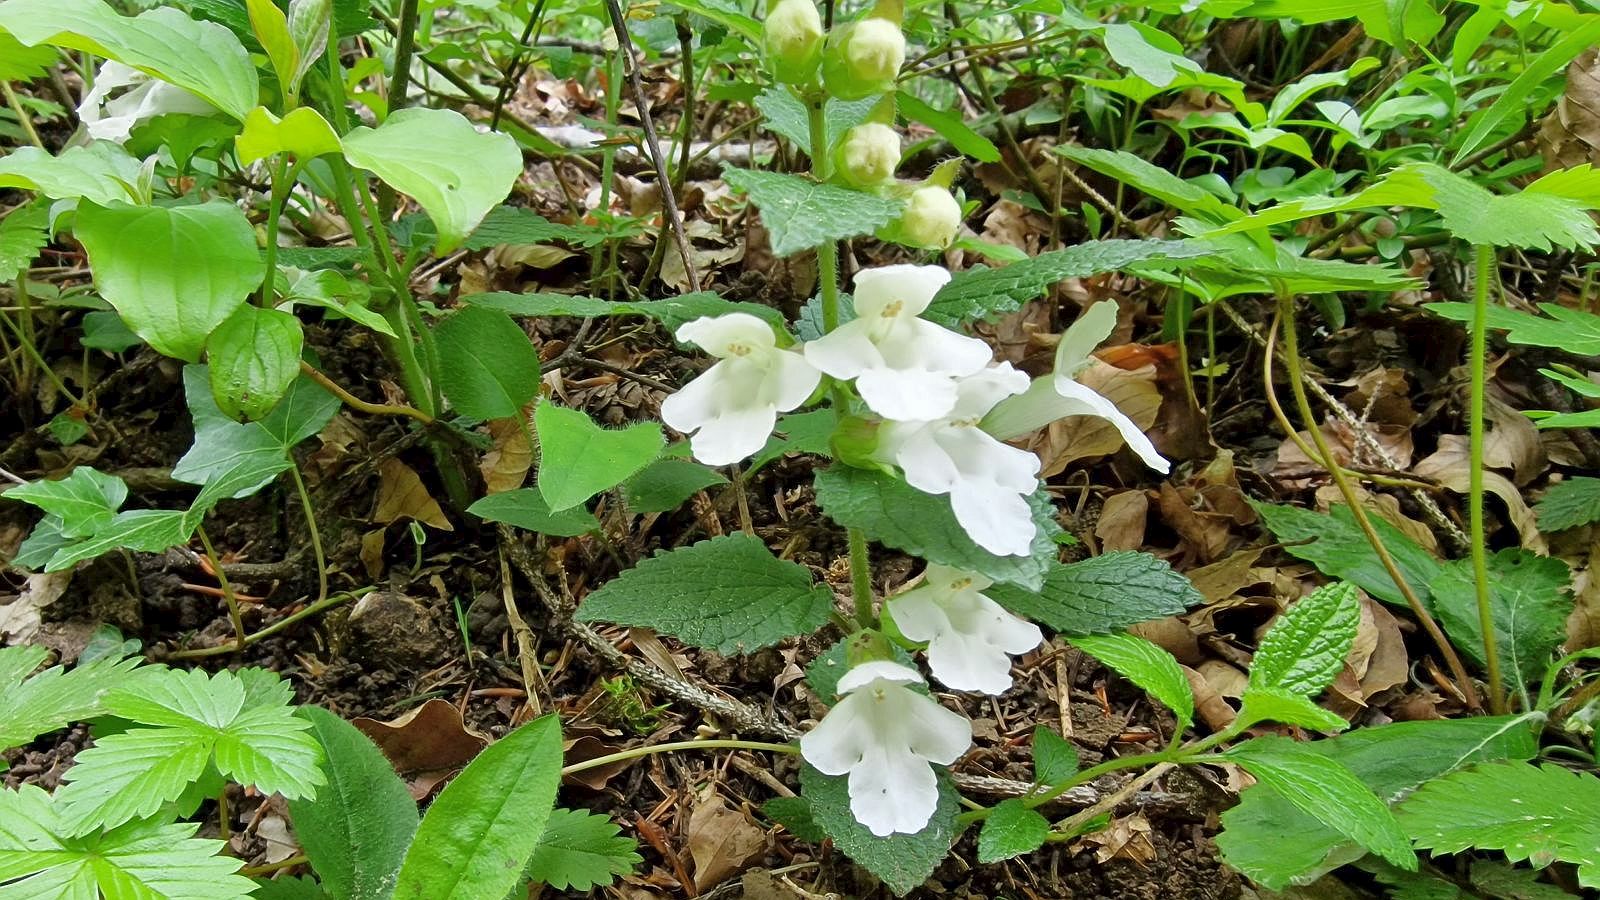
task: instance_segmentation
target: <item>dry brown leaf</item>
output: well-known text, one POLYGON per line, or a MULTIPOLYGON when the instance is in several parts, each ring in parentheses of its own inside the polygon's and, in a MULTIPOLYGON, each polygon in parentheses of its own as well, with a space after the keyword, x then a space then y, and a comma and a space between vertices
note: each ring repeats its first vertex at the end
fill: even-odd
POLYGON ((1192 481, 1192 486, 1205 499, 1210 510, 1227 516, 1236 525, 1249 525, 1255 523, 1258 517, 1238 483, 1233 454, 1231 450, 1220 450, 1206 467, 1197 474, 1192 481))
POLYGON ((1587 565, 1575 574, 1575 606, 1567 621, 1567 640, 1563 649, 1568 653, 1600 645, 1600 542, 1595 542, 1590 549, 1587 565))
POLYGON ((1566 89, 1554 108, 1542 122, 1538 137, 1538 143, 1548 169, 1571 168, 1584 163, 1600 164, 1600 49, 1590 49, 1577 57, 1568 67, 1566 73, 1566 89))
POLYGON ((1143 546, 1149 509, 1148 497, 1143 490, 1129 490, 1110 495, 1104 502, 1094 532, 1103 552, 1123 550, 1136 550, 1143 546))
POLYGON ((453 527, 437 502, 429 493, 416 472, 398 459, 388 458, 380 466, 376 506, 371 518, 377 523, 386 525, 402 518, 411 519, 444 531, 453 531, 453 527))
MULTIPOLYGON (((1427 525, 1406 515, 1402 510, 1398 499, 1392 495, 1370 492, 1358 484, 1354 489, 1364 509, 1389 523, 1415 542, 1437 555, 1441 552, 1437 537, 1427 525)), ((1334 505, 1344 505, 1343 495, 1335 485, 1329 484, 1318 488, 1314 495, 1318 511, 1326 512, 1334 505)))
POLYGON ((1129 627, 1130 632, 1157 645, 1185 664, 1195 664, 1204 658, 1204 653, 1200 650, 1194 630, 1179 616, 1169 616, 1135 624, 1129 627))
POLYGON ((1221 561, 1184 573, 1209 604, 1229 598, 1245 587, 1260 581, 1255 565, 1265 548, 1254 548, 1237 551, 1221 561))
MULTIPOLYGON (((618 752, 622 747, 601 739, 598 735, 604 732, 592 726, 576 725, 565 728, 563 747, 565 765, 574 765, 618 752)), ((603 790, 611 778, 630 767, 636 760, 620 760, 612 763, 587 769, 563 777, 564 783, 581 785, 595 791, 603 790)))
POLYGON ((1242 696, 1248 683, 1248 676, 1246 672, 1230 663, 1217 659, 1209 659, 1200 663, 1195 670, 1210 686, 1213 691, 1223 698, 1237 699, 1242 696))
POLYGON ((6 638, 11 644, 16 645, 33 642, 39 632, 42 622, 41 610, 53 603, 63 595, 72 577, 72 568, 50 573, 38 573, 29 575, 20 593, 8 603, 0 606, 0 638, 6 638))
POLYGON ((1114 819, 1106 829, 1085 836, 1081 844, 1093 847, 1097 862, 1105 863, 1115 859, 1128 860, 1142 866, 1151 863, 1157 855, 1152 839, 1152 829, 1149 821, 1142 812, 1122 818, 1114 819))
MULTIPOLYGON (((1440 435, 1438 450, 1415 465, 1415 474, 1435 479, 1453 491, 1465 495, 1468 491, 1470 464, 1468 437, 1461 435, 1440 435)), ((1522 547, 1542 555, 1548 552, 1548 544, 1538 528, 1534 514, 1523 499, 1520 491, 1509 479, 1495 471, 1484 471, 1484 488, 1504 501, 1508 514, 1520 537, 1522 547)))
MULTIPOLYGON (((1074 461, 1115 453, 1124 443, 1115 426, 1107 420, 1092 416, 1072 416, 1057 421, 1048 426, 1034 448, 1044 462, 1039 477, 1047 478, 1062 471, 1074 461)), ((1141 429, 1148 429, 1155 423, 1162 397, 1155 383, 1156 368, 1152 365, 1131 371, 1117 368, 1097 359, 1076 380, 1109 399, 1141 429)))
POLYGON ((1345 405, 1364 421, 1403 426, 1411 426, 1418 417, 1411 398, 1412 392, 1406 372, 1402 368, 1378 366, 1344 383, 1355 388, 1344 400, 1345 405))
POLYGON ((740 871, 764 852, 766 847, 766 832, 753 824, 742 814, 729 808, 727 803, 713 787, 706 787, 696 798, 689 818, 687 838, 689 850, 694 864, 694 882, 698 890, 706 890, 740 871))
POLYGON ((1218 558, 1226 547, 1229 535, 1229 519, 1225 516, 1207 511, 1197 510, 1186 496, 1168 482, 1160 485, 1158 507, 1163 521, 1178 534, 1201 562, 1207 563, 1218 558))
POLYGON ((1376 638, 1374 646, 1360 679, 1360 685, 1365 697, 1369 698, 1406 682, 1410 671, 1410 663, 1400 622, 1387 608, 1363 595, 1363 622, 1370 615, 1376 638))
POLYGON ((1200 720, 1213 732, 1221 731, 1231 725, 1237 719, 1237 711, 1227 703, 1207 679, 1196 670, 1186 665, 1181 667, 1194 695, 1196 712, 1200 720))
POLYGON ((275 810, 258 817, 254 830, 256 836, 262 839, 266 845, 261 862, 268 864, 279 863, 296 855, 300 850, 299 845, 291 833, 286 818, 275 810))
POLYGON ((489 421, 488 428, 492 444, 480 460, 479 468, 485 482, 487 493, 496 493, 521 488, 532 465, 533 453, 528 438, 530 431, 513 416, 489 421))
POLYGON ((360 539, 359 557, 370 579, 375 582, 381 577, 384 571, 384 560, 383 555, 386 542, 386 531, 382 527, 364 533, 360 539))
POLYGON ((1484 436, 1485 464, 1488 468, 1512 470, 1514 483, 1524 487, 1544 473, 1548 463, 1538 428, 1527 416, 1491 394, 1486 402, 1486 418, 1492 426, 1484 436))
POLYGON ((400 775, 406 779, 413 798, 422 799, 453 772, 469 763, 489 742, 487 737, 467 728, 456 706, 446 701, 435 698, 386 722, 361 716, 352 720, 352 724, 376 744, 400 775))

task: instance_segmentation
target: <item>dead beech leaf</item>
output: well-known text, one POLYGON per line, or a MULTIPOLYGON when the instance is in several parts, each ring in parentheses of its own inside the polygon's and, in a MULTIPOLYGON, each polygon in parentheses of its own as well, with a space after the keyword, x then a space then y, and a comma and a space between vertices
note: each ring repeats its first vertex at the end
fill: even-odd
POLYGON ((484 479, 487 493, 495 493, 521 488, 532 465, 533 453, 528 439, 529 429, 514 417, 490 420, 488 427, 492 445, 483 455, 478 466, 484 479))
POLYGON ((1204 676, 1194 669, 1186 665, 1181 667, 1193 693, 1198 717, 1213 732, 1220 731, 1231 725, 1237 718, 1237 711, 1224 700, 1222 696, 1204 676))
MULTIPOLYGON (((1399 500, 1392 495, 1370 492, 1358 484, 1354 489, 1366 511, 1381 518, 1418 544, 1438 556, 1441 552, 1437 537, 1427 525, 1406 515, 1401 508, 1399 500)), ((1343 505, 1344 501, 1342 494, 1335 485, 1327 484, 1317 489, 1315 496, 1318 511, 1327 512, 1334 504, 1343 505)))
POLYGON ((1244 671, 1229 663, 1218 659, 1207 659, 1194 669, 1211 687, 1220 697, 1236 700, 1242 696, 1248 683, 1248 676, 1244 671))
POLYGON ((1484 438, 1485 464, 1488 468, 1512 470, 1514 483, 1524 487, 1541 475, 1547 467, 1548 461, 1537 426, 1527 416, 1491 394, 1486 402, 1486 417, 1491 426, 1484 438))
POLYGON ((1555 106, 1542 122, 1538 137, 1538 144, 1548 169, 1571 168, 1586 163, 1600 164, 1600 49, 1590 49, 1577 57, 1566 69, 1566 89, 1555 106))
MULTIPOLYGON (((572 736, 575 730, 595 732, 600 730, 579 725, 566 729, 567 736, 563 742, 564 764, 571 765, 584 762, 617 752, 623 748, 619 746, 602 740, 595 733, 582 733, 572 736)), ((581 785, 595 791, 603 790, 611 778, 630 767, 636 760, 620 760, 610 764, 587 769, 563 777, 564 783, 581 785)))
POLYGON ((1096 523, 1094 533, 1100 543, 1102 551, 1136 550, 1143 546, 1149 509, 1148 496, 1141 490, 1131 490, 1112 494, 1104 501, 1099 519, 1096 523))
MULTIPOLYGON (((1441 435, 1436 452, 1418 462, 1414 470, 1418 475, 1433 478, 1453 491, 1464 495, 1468 493, 1470 462, 1468 438, 1462 435, 1441 435)), ((1519 534, 1522 547, 1533 552, 1543 555, 1548 553, 1548 544, 1538 528, 1534 514, 1523 499, 1520 490, 1508 479, 1496 471, 1484 471, 1484 487, 1503 501, 1508 515, 1519 534)))
POLYGON ((696 798, 689 818, 687 838, 689 850, 694 864, 694 882, 697 889, 702 891, 719 883, 740 871, 764 852, 766 847, 766 833, 740 813, 729 808, 722 796, 712 787, 706 787, 696 798))
POLYGON ((1218 558, 1227 545, 1229 534, 1229 520, 1225 516, 1207 511, 1201 511, 1191 506, 1190 498, 1169 483, 1165 482, 1160 485, 1158 507, 1163 521, 1180 536, 1199 561, 1207 563, 1218 558))
POLYGON ((1375 636, 1374 645, 1360 678, 1360 686, 1365 697, 1369 698, 1406 682, 1409 676, 1410 666, 1404 638, 1399 621, 1388 609, 1363 594, 1361 598, 1363 607, 1363 623, 1370 615, 1375 636))
POLYGON ((1093 847, 1097 862, 1105 863, 1115 859, 1128 860, 1142 866, 1155 860, 1156 852, 1152 838, 1152 827, 1145 815, 1141 812, 1126 817, 1114 819, 1107 828, 1085 836, 1081 844, 1093 847))
POLYGON ((1198 473, 1192 481, 1193 488, 1207 501, 1208 508, 1215 512, 1225 515, 1236 525, 1249 525, 1255 523, 1258 517, 1238 483, 1232 450, 1220 450, 1206 467, 1198 473))
POLYGON ((1129 632, 1150 641, 1168 652, 1182 663, 1195 664, 1206 657, 1200 649, 1194 630, 1182 617, 1169 616, 1134 624, 1128 628, 1129 632))
POLYGON ((411 519, 444 531, 453 531, 453 527, 438 504, 432 497, 416 472, 398 459, 388 458, 380 466, 376 507, 371 519, 379 524, 388 525, 401 518, 411 519))
POLYGON ((73 570, 69 568, 51 573, 38 573, 29 575, 21 591, 10 603, 0 606, 0 635, 13 645, 31 643, 37 636, 42 624, 41 610, 61 598, 72 578, 73 570))
POLYGON ((1600 542, 1595 542, 1589 551, 1587 565, 1575 574, 1575 606, 1567 621, 1567 639, 1563 650, 1568 653, 1600 645, 1600 542))
POLYGON ((1245 587, 1259 582, 1259 576, 1254 567, 1265 548, 1252 548, 1238 551, 1220 561, 1184 573, 1209 604, 1229 598, 1245 587))
MULTIPOLYGON (((1104 456, 1115 452, 1125 444, 1115 426, 1107 420, 1092 416, 1070 416, 1050 424, 1034 447, 1044 462, 1039 477, 1047 478, 1062 471, 1076 460, 1104 456)), ((1153 425, 1159 412, 1161 394, 1155 383, 1156 368, 1153 364, 1131 371, 1117 368, 1095 358, 1077 380, 1109 399, 1141 429, 1148 429, 1153 425)))
POLYGON ((352 720, 353 725, 375 743, 401 776, 405 778, 414 798, 421 799, 429 795, 445 778, 471 761, 489 742, 487 737, 467 728, 458 709, 449 702, 435 698, 386 722, 361 716, 352 720))

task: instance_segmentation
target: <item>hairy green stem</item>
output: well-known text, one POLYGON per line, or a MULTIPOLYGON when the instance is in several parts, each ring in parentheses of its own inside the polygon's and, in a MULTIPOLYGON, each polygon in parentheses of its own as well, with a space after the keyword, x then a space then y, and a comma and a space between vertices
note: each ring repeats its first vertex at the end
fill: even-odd
POLYGON ((298 464, 292 464, 290 469, 302 507, 312 544, 318 571, 319 591, 317 601, 322 602, 328 595, 327 563, 312 503, 298 464))
POLYGON ((863 532, 858 528, 849 528, 848 535, 851 581, 856 621, 861 629, 871 628, 875 624, 876 618, 874 613, 870 563, 866 538, 863 532))
POLYGON ((1475 246, 1475 279, 1470 351, 1469 446, 1469 521, 1470 547, 1477 607, 1488 683, 1487 691, 1490 711, 1499 716, 1506 712, 1506 700, 1500 665, 1490 591, 1484 513, 1484 447, 1488 299, 1494 272, 1495 252, 1490 245, 1475 246))
POLYGON ((564 776, 654 754, 687 750, 742 749, 766 751, 789 754, 799 754, 799 747, 794 744, 782 744, 734 739, 710 739, 673 742, 637 747, 583 761, 564 767, 560 772, 564 776))
POLYGON ((388 89, 387 101, 390 113, 404 107, 409 83, 411 65, 415 47, 415 35, 419 13, 419 0, 402 0, 399 16, 397 40, 394 58, 394 67, 388 89))

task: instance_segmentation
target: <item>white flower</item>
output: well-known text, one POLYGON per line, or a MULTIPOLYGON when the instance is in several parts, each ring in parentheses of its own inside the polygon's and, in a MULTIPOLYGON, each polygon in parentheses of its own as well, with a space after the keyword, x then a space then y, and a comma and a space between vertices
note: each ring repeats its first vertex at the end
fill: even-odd
POLYGON ((175 113, 206 115, 218 112, 211 104, 187 90, 154 78, 136 69, 115 61, 107 61, 100 68, 93 87, 77 109, 77 114, 91 138, 123 143, 129 139, 132 129, 142 123, 161 115, 175 113))
POLYGON ((678 340, 695 344, 720 361, 661 403, 662 420, 669 426, 690 436, 694 457, 707 465, 733 464, 759 451, 773 430, 778 412, 790 411, 805 402, 819 384, 821 376, 800 353, 778 348, 772 328, 758 317, 745 313, 731 313, 715 317, 702 317, 681 326, 676 333, 678 340))
POLYGON ((979 427, 980 420, 1002 399, 1025 390, 1030 382, 1025 374, 1004 363, 957 381, 957 400, 947 416, 921 422, 886 422, 880 430, 879 456, 900 467, 908 484, 931 495, 949 494, 956 520, 976 543, 995 555, 1029 556, 1036 529, 1025 496, 1037 489, 1038 456, 1005 444, 979 427))
POLYGON ((839 680, 838 691, 845 695, 814 728, 799 740, 803 758, 824 775, 847 775, 852 815, 876 836, 920 832, 928 823, 938 805, 937 779, 930 763, 950 765, 971 745, 971 725, 964 717, 939 705, 931 698, 906 686, 924 683, 918 672, 890 661, 872 661, 855 666, 839 680))
POLYGON ((1037 625, 1017 617, 980 592, 994 582, 957 569, 929 563, 921 585, 888 600, 888 608, 896 626, 910 640, 928 642, 927 657, 934 676, 952 689, 977 691, 998 695, 1012 687, 1010 654, 1021 654, 1038 646, 1044 638, 1037 625))
POLYGON ((951 275, 940 266, 895 265, 859 271, 855 277, 854 305, 857 318, 805 346, 805 356, 813 366, 838 379, 854 379, 860 395, 874 412, 890 420, 934 420, 949 413, 956 400, 955 379, 978 372, 989 362, 992 353, 986 344, 918 318, 951 275))
POLYGON ((1117 306, 1115 301, 1107 300, 1094 305, 1068 328, 1057 347, 1053 375, 1037 379, 1024 394, 999 405, 984 421, 984 429, 1004 441, 1019 437, 1065 416, 1088 415, 1105 419, 1114 425, 1130 449, 1150 467, 1162 473, 1170 472, 1170 463, 1162 457, 1142 430, 1107 398, 1075 380, 1075 376, 1093 361, 1092 350, 1115 329, 1117 306))

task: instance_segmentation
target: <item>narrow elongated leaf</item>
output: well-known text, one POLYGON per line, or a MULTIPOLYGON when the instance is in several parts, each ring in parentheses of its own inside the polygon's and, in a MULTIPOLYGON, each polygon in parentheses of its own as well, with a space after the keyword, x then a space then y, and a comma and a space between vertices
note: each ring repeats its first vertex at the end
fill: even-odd
POLYGON ((558 512, 577 506, 600 492, 616 487, 657 458, 664 444, 661 427, 653 423, 640 423, 621 429, 606 429, 595 423, 582 411, 558 406, 551 402, 541 402, 535 410, 534 421, 539 447, 538 489, 552 510, 558 512))
POLYGON ((773 252, 781 257, 826 243, 870 233, 887 224, 901 212, 900 203, 863 192, 813 181, 803 176, 733 168, 724 169, 724 180, 732 189, 748 194, 752 203, 760 209, 763 223, 771 235, 773 252))
POLYGON ((1189 579, 1173 570, 1169 564, 1150 554, 1131 551, 1116 551, 1065 565, 1051 560, 1040 588, 1032 592, 1016 585, 997 584, 986 591, 987 595, 1011 611, 1049 626, 1059 632, 1078 635, 1116 632, 1134 624, 1180 613, 1204 601, 1189 579))
POLYGON ((1194 718, 1194 697, 1188 681, 1174 658, 1164 650, 1147 640, 1128 634, 1109 634, 1105 635, 1074 637, 1070 639, 1074 646, 1088 653, 1142 689, 1173 711, 1177 719, 1176 731, 1181 734, 1194 718))
POLYGON ((1474 118, 1453 159, 1458 162, 1486 145, 1493 135, 1506 126, 1524 119, 1529 111, 1528 100, 1539 87, 1579 55, 1600 41, 1600 19, 1590 19, 1567 33, 1527 63, 1491 106, 1474 118))
POLYGON ((540 367, 538 354, 525 332, 505 314, 483 307, 469 306, 449 316, 435 327, 434 335, 440 358, 440 386, 456 411, 469 418, 487 419, 517 416, 538 391, 540 367))
POLYGON ((1354 585, 1342 582, 1323 587, 1298 601, 1275 620, 1260 642, 1249 672, 1250 687, 1281 690, 1308 697, 1320 694, 1340 671, 1356 637, 1360 619, 1360 607, 1354 585))
POLYGON ((1001 159, 999 150, 992 141, 973 130, 965 123, 959 114, 935 108, 902 89, 896 93, 896 102, 899 113, 907 118, 927 125, 944 138, 960 153, 983 162, 997 162, 1001 159))

